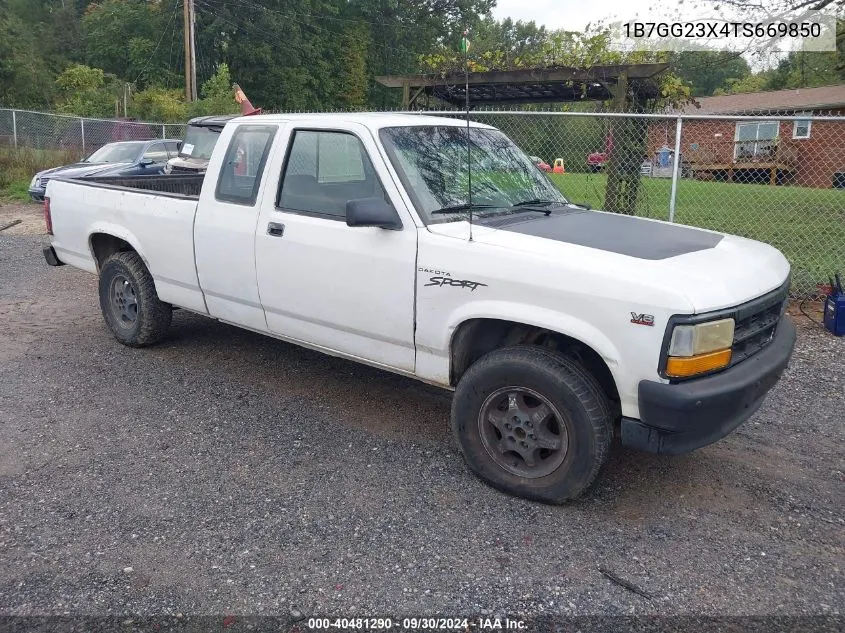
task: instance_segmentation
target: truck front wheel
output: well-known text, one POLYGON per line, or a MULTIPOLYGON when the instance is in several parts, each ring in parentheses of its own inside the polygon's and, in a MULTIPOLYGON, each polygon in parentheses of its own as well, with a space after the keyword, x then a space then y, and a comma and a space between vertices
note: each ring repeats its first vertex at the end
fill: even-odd
POLYGON ((461 378, 457 386, 452 406, 452 425, 454 434, 468 466, 483 480, 505 492, 547 503, 562 503, 578 496, 593 482, 606 458, 612 436, 612 415, 607 397, 594 378, 581 365, 558 353, 532 346, 514 346, 493 351, 474 363, 461 378))
POLYGON ((164 337, 170 325, 172 317, 172 306, 160 301, 157 295, 152 277, 138 254, 132 251, 115 253, 108 257, 101 267, 99 282, 99 296, 101 309, 105 322, 118 341, 128 346, 141 347, 156 343, 164 337))

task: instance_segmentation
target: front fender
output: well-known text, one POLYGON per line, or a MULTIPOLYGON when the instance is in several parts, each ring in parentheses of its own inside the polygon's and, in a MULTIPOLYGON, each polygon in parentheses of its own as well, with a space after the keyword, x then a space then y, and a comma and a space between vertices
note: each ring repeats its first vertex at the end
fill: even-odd
POLYGON ((550 330, 571 337, 590 347, 602 357, 618 385, 619 377, 623 372, 621 355, 616 345, 604 334, 590 323, 567 314, 536 306, 513 302, 495 300, 463 303, 449 315, 444 339, 440 341, 442 349, 447 350, 451 349, 452 338, 461 324, 471 319, 490 319, 511 321, 550 330))

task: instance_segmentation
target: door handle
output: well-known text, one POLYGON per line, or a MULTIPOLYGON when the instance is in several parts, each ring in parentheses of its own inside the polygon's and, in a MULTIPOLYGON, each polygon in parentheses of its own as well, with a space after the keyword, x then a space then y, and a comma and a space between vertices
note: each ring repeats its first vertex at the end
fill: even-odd
POLYGON ((283 236, 284 232, 284 225, 280 223, 270 222, 267 226, 267 234, 271 236, 278 237, 283 236))

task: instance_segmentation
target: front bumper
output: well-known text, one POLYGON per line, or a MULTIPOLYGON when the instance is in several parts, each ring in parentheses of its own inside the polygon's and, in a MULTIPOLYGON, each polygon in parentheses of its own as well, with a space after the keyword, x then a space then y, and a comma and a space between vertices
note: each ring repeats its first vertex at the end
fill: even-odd
POLYGON ((728 435, 750 417, 761 405, 768 391, 777 383, 791 356, 796 338, 795 328, 787 316, 782 316, 773 340, 763 350, 732 367, 714 375, 676 384, 667 384, 646 380, 640 381, 638 395, 641 420, 623 418, 621 426, 622 442, 626 446, 652 453, 669 454, 683 454, 712 443, 728 435))
POLYGON ((45 186, 40 188, 31 188, 27 190, 32 200, 38 202, 43 202, 45 196, 46 190, 45 186))

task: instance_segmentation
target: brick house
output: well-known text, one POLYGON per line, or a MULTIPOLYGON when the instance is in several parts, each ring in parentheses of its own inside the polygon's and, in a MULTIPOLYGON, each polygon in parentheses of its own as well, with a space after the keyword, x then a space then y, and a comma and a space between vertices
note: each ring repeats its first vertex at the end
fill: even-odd
MULTIPOLYGON (((697 98, 697 105, 689 105, 679 113, 686 114, 793 116, 810 115, 844 116, 842 121, 823 121, 683 120, 681 155, 685 175, 704 180, 782 184, 822 188, 845 187, 845 85, 830 86, 697 98)), ((674 148, 675 120, 652 122, 648 131, 649 156, 654 157, 661 148, 674 148)))

